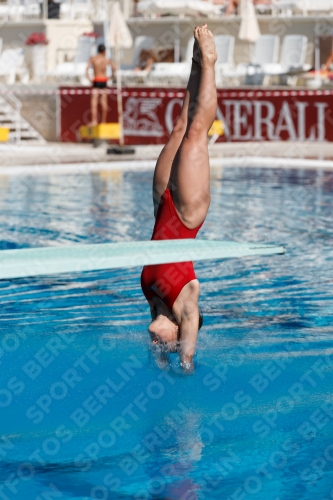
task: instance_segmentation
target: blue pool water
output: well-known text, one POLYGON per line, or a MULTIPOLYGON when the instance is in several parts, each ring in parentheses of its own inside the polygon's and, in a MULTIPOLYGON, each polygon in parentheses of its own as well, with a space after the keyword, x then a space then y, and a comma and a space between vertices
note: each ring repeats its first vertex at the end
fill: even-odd
MULTIPOLYGON (((171 358, 168 370, 161 371, 151 357, 148 346, 149 311, 139 287, 140 268, 84 273, 0 282, 1 309, 0 326, 0 498, 22 500, 74 499, 239 500, 247 499, 270 500, 328 500, 333 498, 333 399, 332 390, 333 348, 332 305, 333 261, 333 174, 317 171, 225 168, 212 171, 212 207, 199 237, 286 244, 286 256, 260 257, 195 264, 201 287, 201 306, 205 319, 199 338, 195 373, 186 377, 180 372, 176 355, 171 358)), ((150 195, 152 172, 103 173, 83 176, 0 177, 0 245, 1 249, 149 239, 153 223, 150 195)))

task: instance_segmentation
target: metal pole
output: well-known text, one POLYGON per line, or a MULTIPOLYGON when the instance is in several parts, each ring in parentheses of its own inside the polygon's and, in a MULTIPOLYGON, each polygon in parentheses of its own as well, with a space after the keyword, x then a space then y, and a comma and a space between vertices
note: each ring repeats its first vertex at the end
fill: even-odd
POLYGON ((44 20, 48 19, 48 0, 43 0, 43 18, 44 20))
POLYGON ((15 3, 15 21, 19 21, 21 20, 20 5, 20 0, 16 0, 15 3))
POLYGON ((106 55, 109 59, 111 57, 111 53, 109 43, 109 26, 108 9, 108 5, 107 0, 103 0, 103 7, 104 15, 103 28, 104 40, 104 44, 106 48, 106 55))
POLYGON ((180 29, 179 22, 178 22, 174 24, 174 60, 175 62, 179 62, 180 60, 180 35, 179 33, 180 29))
POLYGON ((316 77, 319 77, 320 73, 320 52, 319 41, 319 37, 316 37, 316 41, 315 58, 315 65, 316 77))
POLYGON ((17 102, 16 107, 16 140, 19 145, 21 141, 21 104, 18 100, 17 102))
POLYGON ((316 22, 315 31, 315 70, 316 80, 319 80, 320 78, 320 43, 318 29, 319 31, 319 26, 316 22))
POLYGON ((118 118, 118 122, 120 126, 120 132, 119 143, 120 147, 124 147, 123 121, 123 114, 122 91, 121 79, 120 64, 120 49, 118 44, 116 44, 115 51, 116 58, 117 84, 117 96, 118 118))

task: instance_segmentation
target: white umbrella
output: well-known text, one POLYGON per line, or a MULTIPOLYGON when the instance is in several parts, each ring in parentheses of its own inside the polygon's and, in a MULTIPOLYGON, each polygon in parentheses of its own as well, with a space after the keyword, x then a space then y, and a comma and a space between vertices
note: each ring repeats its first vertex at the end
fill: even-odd
POLYGON ((209 2, 202 0, 145 0, 138 3, 138 12, 142 14, 168 14, 190 16, 198 14, 218 14, 221 8, 209 2))
POLYGON ((241 0, 241 22, 239 34, 239 39, 253 43, 258 39, 261 33, 260 32, 259 26, 256 15, 254 6, 252 0, 241 0))
POLYGON ((133 44, 133 39, 120 8, 119 2, 115 2, 112 7, 111 16, 109 38, 109 43, 115 50, 117 85, 117 95, 118 113, 120 128, 120 137, 119 141, 121 148, 124 144, 123 125, 123 116, 122 93, 121 83, 120 62, 120 48, 130 48, 133 44))

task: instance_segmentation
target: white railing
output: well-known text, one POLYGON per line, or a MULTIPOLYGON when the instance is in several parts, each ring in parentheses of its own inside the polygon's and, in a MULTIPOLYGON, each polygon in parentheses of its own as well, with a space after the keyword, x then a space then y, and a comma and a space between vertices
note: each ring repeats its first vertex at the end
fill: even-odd
MULTIPOLYGON (((0 21, 13 21, 15 22, 33 18, 38 19, 42 18, 46 19, 48 15, 48 0, 0 0, 0 21)), ((55 11, 58 3, 59 9, 59 19, 78 19, 76 18, 86 19, 103 20, 105 17, 104 9, 102 0, 56 0, 52 5, 55 11)), ((134 0, 121 0, 124 15, 126 19, 132 16, 134 9, 134 0)), ((109 4, 112 0, 108 0, 109 4)))
POLYGON ((11 92, 7 88, 7 87, 0 83, 0 99, 2 98, 11 107, 14 112, 14 121, 11 116, 11 120, 15 125, 15 132, 12 136, 16 143, 21 143, 21 110, 22 104, 16 96, 11 92))
MULTIPOLYGON (((296 13, 306 15, 310 12, 315 15, 319 15, 325 13, 329 14, 333 12, 333 0, 272 0, 271 4, 256 4, 256 8, 258 15, 265 14, 290 16, 296 13)), ((47 0, 0 0, 0 21, 20 21, 24 19, 35 18, 47 18, 48 6, 47 0)), ((105 16, 103 4, 103 0, 56 0, 52 3, 59 3, 59 19, 75 19, 80 18, 84 19, 103 20, 105 16)), ((134 0, 120 0, 123 12, 126 19, 133 17, 135 9, 134 0)), ((216 12, 209 14, 213 17, 225 17, 225 9, 223 5, 215 4, 216 12)), ((141 11, 141 9, 137 7, 144 18, 153 18, 157 15, 154 9, 141 11)), ((206 0, 213 8, 214 0, 206 0)), ((165 11, 168 12, 168 2, 165 0, 165 11)), ((114 0, 107 0, 109 4, 114 0)), ((149 5, 154 4, 153 0, 149 5)), ((142 0, 142 4, 147 3, 142 0)), ((184 14, 179 16, 184 18, 184 14)))

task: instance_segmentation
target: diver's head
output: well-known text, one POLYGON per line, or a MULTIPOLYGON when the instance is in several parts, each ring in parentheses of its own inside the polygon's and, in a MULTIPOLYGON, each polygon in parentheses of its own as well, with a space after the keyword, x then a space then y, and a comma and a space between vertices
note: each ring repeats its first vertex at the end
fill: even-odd
MULTIPOLYGON (((180 328, 175 319, 173 315, 166 316, 161 314, 154 319, 151 323, 148 328, 153 344, 156 344, 160 342, 166 344, 174 344, 179 341, 180 333, 180 328)), ((203 324, 203 316, 201 310, 199 310, 199 315, 198 330, 200 330, 203 324)))
POLYGON ((154 319, 149 326, 148 330, 151 336, 153 344, 161 342, 165 344, 168 343, 174 344, 178 341, 179 337, 179 327, 175 319, 171 316, 172 317, 161 314, 154 319))

